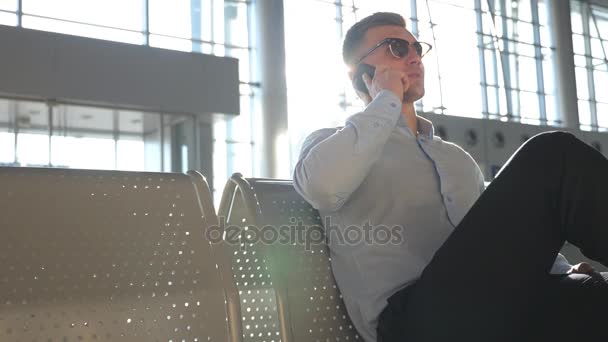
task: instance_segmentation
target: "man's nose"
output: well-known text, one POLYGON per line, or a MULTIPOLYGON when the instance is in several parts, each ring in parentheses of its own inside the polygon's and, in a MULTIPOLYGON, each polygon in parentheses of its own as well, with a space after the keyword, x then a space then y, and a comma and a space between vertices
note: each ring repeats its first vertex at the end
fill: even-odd
POLYGON ((416 52, 414 48, 410 46, 408 50, 408 51, 407 55, 405 59, 407 64, 410 65, 420 64, 421 62, 421 58, 416 52))

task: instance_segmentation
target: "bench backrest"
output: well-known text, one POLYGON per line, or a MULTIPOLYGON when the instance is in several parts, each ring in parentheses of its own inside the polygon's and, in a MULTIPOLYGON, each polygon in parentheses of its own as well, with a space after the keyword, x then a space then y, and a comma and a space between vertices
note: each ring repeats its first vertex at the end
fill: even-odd
MULTIPOLYGON (((227 218, 226 227, 231 224, 248 228, 245 234, 255 235, 255 242, 233 245, 236 252, 233 267, 235 275, 238 271, 240 259, 255 252, 261 268, 254 267, 244 273, 244 280, 251 276, 269 281, 266 285, 276 297, 276 309, 279 324, 278 331, 269 331, 273 334, 279 333, 283 341, 350 341, 361 340, 349 318, 331 270, 329 250, 326 244, 319 215, 294 189, 290 180, 245 179, 236 173, 228 182, 218 216, 227 218), (245 255, 238 254, 241 247, 250 248, 245 255)), ((246 322, 244 320, 244 331, 247 336, 246 322)))
POLYGON ((203 237, 206 228, 215 217, 202 211, 203 202, 208 203, 208 187, 200 175, 83 170, 20 168, 1 167, 0 172, 0 320, 0 341, 69 341, 92 340, 133 341, 225 341, 231 338, 226 305, 230 281, 223 278, 213 255, 212 245, 203 237))

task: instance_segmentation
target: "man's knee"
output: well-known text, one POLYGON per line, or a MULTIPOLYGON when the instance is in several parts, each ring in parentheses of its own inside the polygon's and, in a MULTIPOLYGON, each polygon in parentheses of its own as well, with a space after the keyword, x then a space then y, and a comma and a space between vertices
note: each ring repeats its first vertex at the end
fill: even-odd
POLYGON ((540 146, 544 148, 554 148, 567 145, 581 141, 572 134, 567 132, 561 131, 550 131, 546 132, 540 133, 531 138, 525 143, 526 145, 531 144, 531 145, 540 146))
POLYGON ((530 153, 541 156, 547 157, 550 155, 563 155, 564 152, 572 149, 576 149, 586 145, 572 134, 564 131, 550 131, 538 134, 531 138, 522 145, 518 152, 523 153, 530 153))

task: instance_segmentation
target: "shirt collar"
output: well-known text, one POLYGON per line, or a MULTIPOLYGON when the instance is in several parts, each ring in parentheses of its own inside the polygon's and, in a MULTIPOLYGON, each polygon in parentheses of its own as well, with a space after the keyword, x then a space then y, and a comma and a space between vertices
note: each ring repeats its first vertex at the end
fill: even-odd
MULTIPOLYGON (((427 137, 432 140, 434 136, 434 127, 431 121, 417 115, 417 123, 418 127, 419 135, 427 137)), ((409 133, 413 134, 407 125, 407 122, 404 115, 400 115, 398 122, 398 126, 402 126, 406 128, 409 133)))

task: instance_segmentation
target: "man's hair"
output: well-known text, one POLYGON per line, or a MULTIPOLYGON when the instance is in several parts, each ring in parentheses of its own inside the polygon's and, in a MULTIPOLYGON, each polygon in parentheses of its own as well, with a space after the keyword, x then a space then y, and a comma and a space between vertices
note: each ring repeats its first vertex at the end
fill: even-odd
POLYGON ((344 39, 342 52, 344 61, 347 65, 355 62, 355 53, 363 41, 366 33, 372 28, 380 26, 394 26, 407 27, 404 18, 400 15, 396 13, 386 12, 378 12, 364 18, 353 25, 347 32, 344 39))

